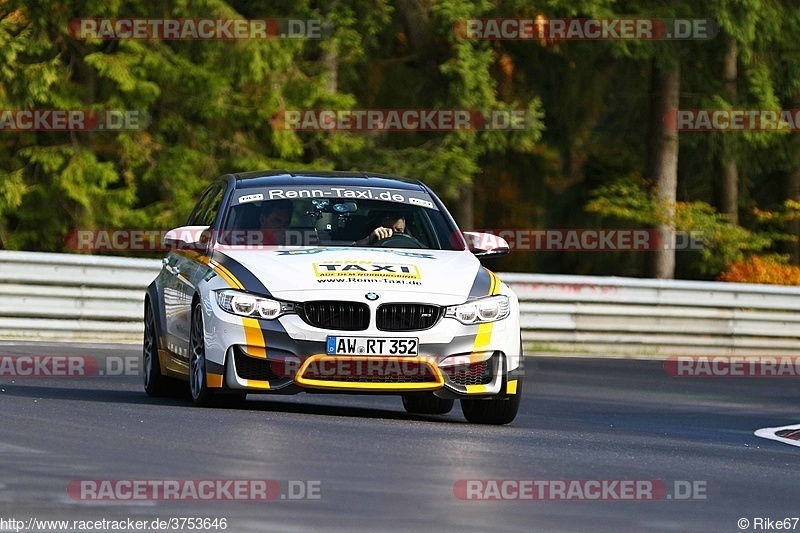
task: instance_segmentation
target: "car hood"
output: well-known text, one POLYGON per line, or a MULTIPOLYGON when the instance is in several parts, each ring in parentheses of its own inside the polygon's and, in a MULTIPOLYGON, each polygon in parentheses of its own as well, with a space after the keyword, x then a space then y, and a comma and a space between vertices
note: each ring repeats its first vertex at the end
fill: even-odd
POLYGON ((369 292, 390 296, 393 301, 426 301, 443 304, 462 303, 470 295, 479 273, 483 268, 477 258, 467 251, 411 250, 354 247, 338 248, 309 247, 274 250, 230 248, 214 252, 214 260, 227 269, 243 284, 246 290, 257 292, 265 291, 277 298, 301 301, 310 299, 347 298, 349 293, 356 293, 361 296, 369 292))

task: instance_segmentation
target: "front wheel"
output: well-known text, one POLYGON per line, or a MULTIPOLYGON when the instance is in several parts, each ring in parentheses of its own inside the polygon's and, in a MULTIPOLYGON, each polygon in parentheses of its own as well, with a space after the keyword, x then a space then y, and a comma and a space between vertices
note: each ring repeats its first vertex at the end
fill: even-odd
POLYGON ((190 387, 192 400, 196 406, 205 407, 239 408, 244 404, 247 394, 236 393, 220 394, 209 388, 207 384, 204 333, 202 311, 202 306, 198 303, 193 309, 190 336, 190 346, 191 350, 190 363, 190 387))
POLYGON ((193 402, 196 406, 209 407, 219 404, 215 395, 214 391, 207 386, 204 332, 202 310, 200 303, 197 303, 193 309, 190 336, 190 348, 191 350, 189 370, 191 398, 193 402))
POLYGON ((521 387, 507 399, 471 400, 464 399, 460 400, 462 411, 465 417, 470 423, 495 425, 501 425, 510 423, 515 419, 518 412, 521 400, 521 387))

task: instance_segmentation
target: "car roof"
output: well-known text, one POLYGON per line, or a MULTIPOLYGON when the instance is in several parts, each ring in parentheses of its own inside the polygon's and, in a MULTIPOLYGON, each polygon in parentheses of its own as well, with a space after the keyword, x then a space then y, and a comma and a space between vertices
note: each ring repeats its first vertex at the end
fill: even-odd
POLYGON ((386 188, 409 190, 427 190, 419 180, 408 179, 376 173, 368 172, 322 171, 315 171, 303 170, 299 171, 279 170, 269 170, 238 173, 233 175, 236 181, 236 189, 266 188, 275 186, 334 185, 386 188))

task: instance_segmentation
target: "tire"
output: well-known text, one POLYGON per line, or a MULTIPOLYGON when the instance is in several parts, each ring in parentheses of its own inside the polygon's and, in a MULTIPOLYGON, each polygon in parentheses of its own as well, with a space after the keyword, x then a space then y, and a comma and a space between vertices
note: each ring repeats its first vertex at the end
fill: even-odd
POLYGON ((241 407, 246 398, 246 394, 218 394, 207 386, 205 350, 202 308, 199 301, 193 309, 191 321, 190 338, 190 367, 189 372, 191 397, 194 404, 200 407, 212 407, 235 408, 241 407))
POLYGON ((143 351, 143 381, 144 389, 147 395, 153 397, 163 397, 169 395, 172 391, 172 384, 170 379, 162 374, 158 355, 157 338, 155 323, 155 318, 152 307, 152 304, 148 301, 145 307, 144 322, 143 351))
POLYGON ((192 308, 190 334, 190 358, 189 371, 190 391, 192 400, 195 405, 204 407, 212 405, 213 392, 208 388, 207 383, 205 365, 205 349, 202 314, 202 309, 199 303, 192 308))
POLYGON ((449 413, 454 406, 454 400, 450 399, 443 399, 436 396, 432 393, 419 393, 417 394, 407 394, 402 396, 404 409, 411 414, 441 415, 449 413))
POLYGON ((512 422, 516 417, 520 406, 522 394, 522 382, 519 380, 516 394, 512 395, 507 399, 474 400, 460 399, 462 411, 466 419, 471 423, 493 425, 503 425, 512 422))

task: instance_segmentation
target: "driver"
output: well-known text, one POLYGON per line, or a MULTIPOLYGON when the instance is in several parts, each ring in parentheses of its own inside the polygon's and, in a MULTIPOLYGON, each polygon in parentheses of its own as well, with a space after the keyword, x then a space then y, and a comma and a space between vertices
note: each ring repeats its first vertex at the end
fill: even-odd
POLYGON ((394 233, 405 234, 406 224, 405 214, 398 212, 389 212, 381 218, 379 225, 368 235, 363 239, 355 241, 355 245, 369 245, 373 243, 391 237, 394 233))

